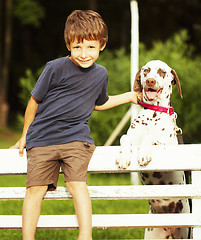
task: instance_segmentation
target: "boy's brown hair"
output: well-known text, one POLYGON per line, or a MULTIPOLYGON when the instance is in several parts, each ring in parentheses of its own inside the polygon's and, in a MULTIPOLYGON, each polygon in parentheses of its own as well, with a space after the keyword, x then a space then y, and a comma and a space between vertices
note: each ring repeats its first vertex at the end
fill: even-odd
POLYGON ((65 24, 64 35, 65 42, 68 49, 69 49, 71 43, 75 41, 76 38, 78 42, 83 42, 84 39, 89 40, 96 40, 100 41, 100 48, 102 48, 107 43, 108 39, 108 32, 107 27, 101 16, 98 13, 91 10, 74 10, 68 17, 65 24))

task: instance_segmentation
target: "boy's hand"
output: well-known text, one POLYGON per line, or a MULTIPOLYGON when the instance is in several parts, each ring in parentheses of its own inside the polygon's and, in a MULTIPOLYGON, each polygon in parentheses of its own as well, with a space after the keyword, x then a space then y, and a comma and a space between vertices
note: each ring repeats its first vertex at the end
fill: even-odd
POLYGON ((24 152, 24 149, 26 145, 26 137, 21 137, 16 144, 10 147, 10 149, 19 149, 19 156, 22 157, 24 152))
POLYGON ((137 102, 138 98, 141 102, 142 100, 142 92, 136 92, 132 91, 131 94, 131 102, 135 104, 139 103, 137 102))

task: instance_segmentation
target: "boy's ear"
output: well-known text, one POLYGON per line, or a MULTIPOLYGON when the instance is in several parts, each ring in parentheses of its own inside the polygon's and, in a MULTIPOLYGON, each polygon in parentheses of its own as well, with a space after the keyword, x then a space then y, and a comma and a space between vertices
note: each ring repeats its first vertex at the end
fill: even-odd
POLYGON ((103 51, 106 45, 106 42, 100 49, 100 51, 103 51))
POLYGON ((70 49, 70 46, 68 45, 66 45, 68 51, 72 51, 70 49))

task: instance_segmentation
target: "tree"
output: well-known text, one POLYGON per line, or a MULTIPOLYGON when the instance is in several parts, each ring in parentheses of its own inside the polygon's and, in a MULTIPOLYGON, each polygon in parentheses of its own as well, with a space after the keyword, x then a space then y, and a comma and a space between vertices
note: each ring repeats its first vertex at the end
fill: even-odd
POLYGON ((9 67, 11 51, 11 45, 12 33, 11 28, 12 30, 11 10, 12 6, 12 0, 5 0, 7 1, 0 0, 0 17, 1 15, 0 24, 0 128, 6 126, 7 121, 8 109, 9 109, 7 101, 7 95, 9 67))
MULTIPOLYGON (((13 15, 20 20, 21 24, 27 26, 40 27, 40 21, 44 16, 44 11, 41 5, 35 0, 16 0, 13 5, 11 0, 5 0, 7 1, 0 0, 0 128, 6 127, 7 123, 7 118, 9 107, 7 101, 7 97, 9 77, 10 61, 11 57, 12 37, 12 23, 13 15)), ((29 29, 27 28, 23 33, 24 38, 29 38, 29 29)), ((26 52, 26 45, 25 44, 24 48, 26 52)))

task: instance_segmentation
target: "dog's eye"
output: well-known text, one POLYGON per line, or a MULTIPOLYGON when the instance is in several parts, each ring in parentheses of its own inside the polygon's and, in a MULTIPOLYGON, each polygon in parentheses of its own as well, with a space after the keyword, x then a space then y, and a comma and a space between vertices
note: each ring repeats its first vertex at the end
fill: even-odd
POLYGON ((147 75, 151 70, 149 67, 148 69, 144 69, 144 77, 148 76, 147 75))
POLYGON ((151 69, 149 67, 148 69, 144 69, 145 74, 146 73, 149 73, 151 69))

